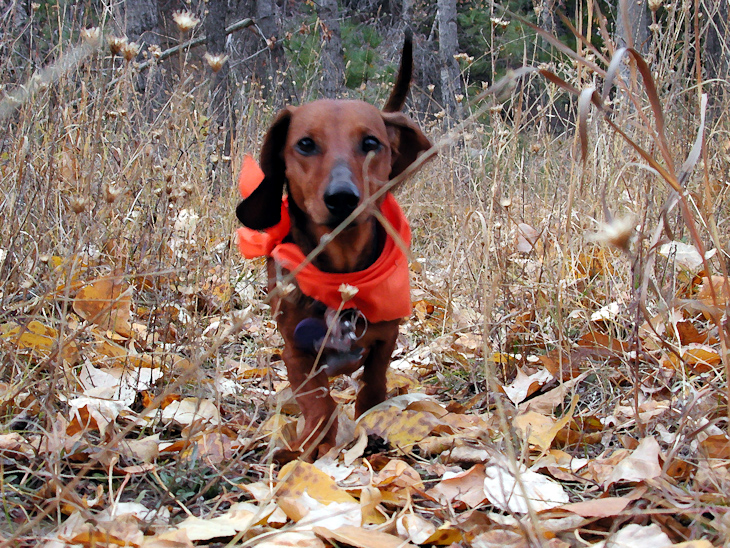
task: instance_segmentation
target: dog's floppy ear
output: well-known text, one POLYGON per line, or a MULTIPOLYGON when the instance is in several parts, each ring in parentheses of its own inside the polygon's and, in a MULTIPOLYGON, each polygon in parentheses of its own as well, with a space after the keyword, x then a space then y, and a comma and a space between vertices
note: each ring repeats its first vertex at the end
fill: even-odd
POLYGON ((404 114, 397 112, 381 112, 383 117, 390 140, 392 155, 392 163, 390 179, 396 177, 415 161, 419 154, 431 148, 431 143, 416 124, 404 114))
POLYGON ((279 112, 265 137, 261 150, 260 165, 265 177, 259 186, 245 199, 237 206, 236 214, 240 222, 246 227, 256 230, 263 230, 275 225, 281 220, 281 205, 285 180, 285 165, 282 152, 285 145, 290 121, 294 108, 290 107, 279 112))

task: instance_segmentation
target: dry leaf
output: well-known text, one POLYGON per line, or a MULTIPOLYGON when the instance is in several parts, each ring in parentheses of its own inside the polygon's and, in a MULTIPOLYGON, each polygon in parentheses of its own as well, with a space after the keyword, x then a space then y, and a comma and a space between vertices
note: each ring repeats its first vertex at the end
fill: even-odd
POLYGON ((285 531, 281 532, 277 532, 269 537, 255 544, 256 548, 325 548, 325 544, 313 532, 307 531, 285 531))
POLYGON ((396 523, 396 530, 399 536, 416 544, 424 544, 436 531, 436 527, 426 520, 414 513, 406 513, 397 518, 396 523))
MULTIPOLYGON (((174 401, 164 408, 161 414, 161 417, 164 423, 174 422, 183 426, 188 426, 196 422, 203 422, 215 425, 220 424, 220 416, 217 408, 214 403, 207 399, 189 397, 179 401, 174 401)), ((156 413, 154 410, 150 413, 156 413)))
POLYGON ((536 445, 543 452, 547 451, 550 447, 558 432, 566 426, 571 420, 575 411, 579 397, 576 393, 572 399, 571 405, 568 411, 558 420, 531 411, 517 416, 513 421, 516 428, 520 429, 523 433, 528 435, 528 443, 536 445))
POLYGON ((203 541, 218 538, 226 538, 234 536, 239 532, 249 529, 252 525, 265 520, 275 507, 271 505, 265 508, 260 508, 250 503, 240 502, 232 505, 226 513, 212 518, 208 517, 204 519, 193 516, 188 517, 177 526, 178 530, 185 531, 187 538, 192 541, 203 541))
POLYGON ((414 444, 428 436, 440 422, 435 416, 427 412, 402 410, 397 406, 380 404, 361 416, 357 423, 365 429, 369 435, 375 435, 381 437, 392 445, 404 451, 409 452, 414 444))
POLYGON ((500 462, 491 463, 485 467, 484 491, 488 499, 502 510, 517 513, 527 513, 529 505, 535 512, 557 507, 569 502, 568 495, 560 484, 542 475, 526 469, 522 464, 511 465, 505 459, 500 462), (519 482, 512 470, 515 465, 519 470, 519 482))
POLYGON ((672 542, 659 526, 655 524, 644 526, 636 524, 629 524, 611 537, 606 543, 606 547, 615 548, 664 548, 672 546, 672 542))
POLYGON ((509 385, 504 387, 504 391, 507 396, 514 404, 518 404, 549 381, 554 378, 546 369, 542 369, 531 375, 526 375, 521 368, 517 368, 517 375, 513 382, 509 385))
POLYGON ((439 500, 442 505, 450 505, 457 501, 461 501, 469 507, 474 508, 482 504, 486 497, 484 490, 485 468, 484 464, 477 464, 468 470, 455 473, 451 472, 447 472, 443 475, 443 479, 427 492, 429 495, 439 500))
MULTIPOLYGON (((658 253, 664 257, 673 259, 675 265, 690 271, 695 272, 699 270, 703 267, 703 258, 695 246, 677 241, 673 241, 663 245, 659 249, 658 253)), ((716 248, 705 252, 705 259, 710 260, 716 253, 716 248)))
POLYGON ((517 223, 517 241, 516 246, 518 251, 524 253, 528 253, 533 250, 539 238, 540 234, 539 232, 529 225, 525 223, 517 223))
POLYGON ((277 493, 279 497, 298 498, 306 492, 309 496, 322 503, 327 504, 334 502, 344 502, 357 503, 356 499, 340 488, 330 476, 309 463, 298 461, 292 461, 284 466, 279 472, 279 485, 277 493))
POLYGON ((631 501, 630 499, 622 497, 605 497, 576 503, 566 504, 560 508, 567 510, 583 517, 590 518, 602 518, 615 516, 624 511, 631 501))
POLYGON ((656 477, 661 474, 661 467, 659 463, 659 455, 660 449, 656 440, 652 437, 647 437, 642 440, 637 448, 628 456, 619 462, 608 477, 603 485, 605 489, 613 483, 632 482, 638 482, 656 477))
POLYGON ((109 330, 125 337, 130 337, 132 333, 130 321, 132 287, 126 287, 118 278, 101 278, 81 288, 76 297, 73 304, 74 311, 84 319, 97 325, 103 330, 109 330))
POLYGON ((417 548, 412 544, 404 541, 398 537, 390 534, 375 530, 370 530, 353 526, 346 526, 332 530, 322 527, 314 527, 313 530, 317 535, 329 542, 334 541, 358 548, 417 548))

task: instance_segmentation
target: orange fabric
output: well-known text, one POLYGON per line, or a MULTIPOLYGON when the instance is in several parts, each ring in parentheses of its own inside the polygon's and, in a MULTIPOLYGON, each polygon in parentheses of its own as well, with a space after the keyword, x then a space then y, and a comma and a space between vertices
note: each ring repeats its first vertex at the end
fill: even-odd
MULTIPOLYGON (((356 287, 358 291, 354 297, 344 304, 344 308, 358 308, 370 322, 387 321, 409 316, 411 312, 408 263, 405 255, 393 238, 388 234, 382 253, 372 266, 362 271, 341 274, 322 272, 310 263, 303 267, 296 277, 297 284, 303 293, 336 310, 341 305, 342 299, 339 289, 342 283, 356 287)), ((285 269, 294 270, 303 263, 305 256, 298 246, 292 243, 281 243, 289 232, 290 224, 287 200, 282 201, 281 222, 263 232, 242 227, 237 230, 239 248, 244 257, 249 258, 264 256, 273 258, 285 269)), ((381 211, 386 220, 390 223, 405 245, 409 247, 411 235, 407 220, 394 197, 388 192, 381 207, 381 211)), ((239 189, 245 200, 263 180, 263 174, 253 158, 246 156, 239 179, 239 189)))

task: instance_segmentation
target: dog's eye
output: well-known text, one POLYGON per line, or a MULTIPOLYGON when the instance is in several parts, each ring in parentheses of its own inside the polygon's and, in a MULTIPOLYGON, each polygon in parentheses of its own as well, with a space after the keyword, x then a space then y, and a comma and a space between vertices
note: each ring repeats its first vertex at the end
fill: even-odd
POLYGON ((306 137, 301 139, 297 142, 295 147, 297 151, 301 154, 305 156, 311 156, 317 152, 317 148, 316 144, 312 138, 306 137))
POLYGON ((377 152, 382 146, 379 140, 372 136, 368 136, 363 139, 361 144, 361 148, 364 153, 367 153, 372 151, 377 152))

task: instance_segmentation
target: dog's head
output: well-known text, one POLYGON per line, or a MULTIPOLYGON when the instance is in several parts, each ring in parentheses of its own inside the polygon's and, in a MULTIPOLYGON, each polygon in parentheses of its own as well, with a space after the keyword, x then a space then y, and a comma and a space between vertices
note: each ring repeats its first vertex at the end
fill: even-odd
MULTIPOLYGON (((375 107, 362 101, 320 100, 297 107, 289 107, 278 114, 264 140, 260 162, 265 178, 257 190, 237 207, 237 216, 244 225, 252 229, 261 230, 279 223, 283 187, 288 183, 289 200, 316 225, 332 228, 346 218, 352 211, 386 182, 395 177, 408 167, 420 154, 432 145, 415 123, 402 113, 380 111, 375 107)), ((356 224, 366 218, 366 214, 355 220, 356 224)))

